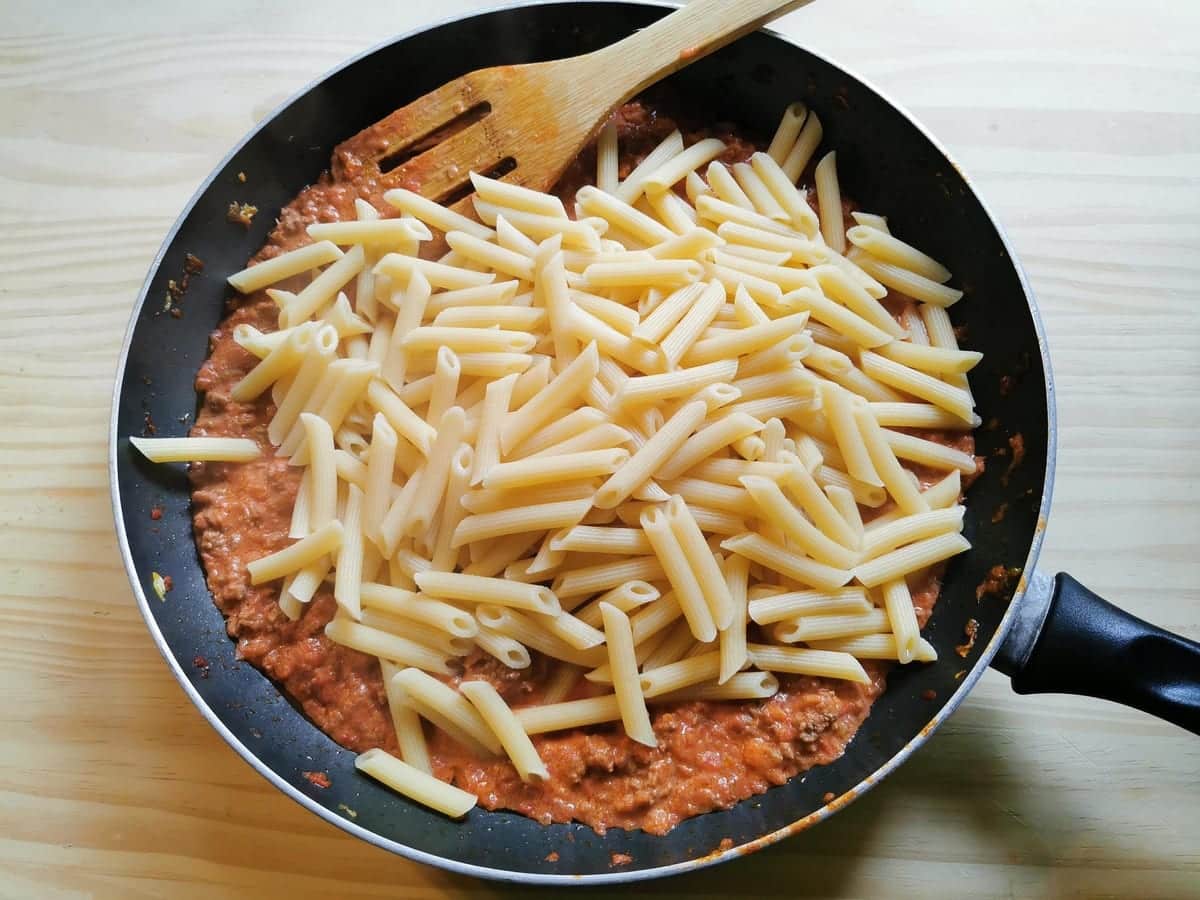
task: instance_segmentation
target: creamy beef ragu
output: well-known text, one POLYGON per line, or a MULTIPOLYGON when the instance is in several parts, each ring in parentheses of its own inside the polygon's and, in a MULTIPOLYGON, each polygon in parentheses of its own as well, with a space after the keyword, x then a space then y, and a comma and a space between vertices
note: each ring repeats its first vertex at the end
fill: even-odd
MULTIPOLYGON (((434 774, 476 794, 484 808, 516 810, 543 823, 581 821, 602 832, 611 826, 663 834, 684 818, 727 807, 841 755, 884 688, 887 664, 865 661, 870 684, 781 674, 779 693, 765 700, 687 702, 650 709, 658 746, 652 749, 628 738, 619 723, 532 737, 551 777, 542 783, 523 783, 506 758, 480 759, 438 730, 427 728, 434 774)), ((248 464, 193 464, 194 529, 210 588, 240 655, 274 679, 306 715, 341 745, 359 752, 375 747, 398 751, 377 660, 332 642, 322 631, 337 610, 329 589, 319 591, 297 622, 290 621, 279 609, 279 583, 250 586, 245 564, 285 546, 300 471, 275 455, 265 432, 274 410, 269 392, 251 405, 231 401, 230 389, 258 360, 232 340, 233 327, 245 322, 267 332, 276 329, 277 306, 262 291, 239 301, 212 336, 212 351, 195 380, 203 398, 193 435, 245 436, 258 441, 264 456, 248 464)), ((362 197, 388 216, 378 169, 364 160, 373 137, 369 130, 335 150, 333 169, 281 211, 278 224, 255 260, 263 260, 307 242, 308 223, 354 218, 354 199, 362 197)), ((730 127, 702 128, 663 113, 648 101, 633 101, 617 113, 623 178, 657 142, 679 126, 687 144, 714 133, 728 143, 725 162, 740 162, 761 147, 730 127)), ((461 679, 488 679, 512 707, 538 702, 551 668, 537 652, 529 670, 511 670, 479 652, 464 658, 461 679)), ((562 177, 557 193, 568 201, 580 185, 593 181, 595 150, 589 147, 562 177)), ((938 597, 940 581, 936 571, 911 591, 919 622, 924 626, 938 597)), ((972 453, 971 435, 922 434, 972 453)), ((572 698, 601 693, 606 689, 581 679, 572 698)), ((899 314, 907 301, 893 294, 885 302, 899 314)), ((925 487, 940 474, 916 470, 925 487)))

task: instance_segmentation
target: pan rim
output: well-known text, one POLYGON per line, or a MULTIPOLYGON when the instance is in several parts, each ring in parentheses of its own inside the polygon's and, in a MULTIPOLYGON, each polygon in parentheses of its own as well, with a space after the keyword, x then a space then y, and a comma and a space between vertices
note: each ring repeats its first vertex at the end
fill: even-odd
MULTIPOLYGON (((445 17, 383 40, 345 60, 311 80, 271 110, 222 157, 195 190, 165 236, 150 265, 131 313, 119 354, 110 410, 108 461, 111 503, 120 555, 139 609, 154 643, 185 694, 217 734, 253 769, 290 799, 346 833, 402 857, 462 875, 530 885, 565 885, 630 883, 694 871, 760 850, 821 822, 867 792, 906 761, 957 709, 988 667, 1009 632, 1040 553, 1051 503, 1057 447, 1055 390, 1045 330, 1032 289, 1004 228, 961 166, 909 110, 860 74, 770 28, 760 30, 823 62, 863 85, 896 111, 960 174, 989 220, 1007 254, 1029 308, 1043 368, 1047 419, 1045 474, 1037 522, 1023 569, 1023 576, 1001 621, 954 693, 914 738, 863 780, 816 811, 781 828, 734 847, 676 863, 631 871, 575 875, 516 871, 466 863, 420 850, 369 830, 335 814, 287 782, 232 733, 200 695, 177 660, 155 620, 137 572, 125 527, 118 477, 118 412, 135 329, 153 280, 179 230, 227 163, 287 108, 339 72, 388 47, 446 25, 507 10, 562 4, 562 0, 514 0, 464 14, 445 17)), ((671 10, 682 4, 660 0, 609 0, 613 6, 632 5, 671 10)))

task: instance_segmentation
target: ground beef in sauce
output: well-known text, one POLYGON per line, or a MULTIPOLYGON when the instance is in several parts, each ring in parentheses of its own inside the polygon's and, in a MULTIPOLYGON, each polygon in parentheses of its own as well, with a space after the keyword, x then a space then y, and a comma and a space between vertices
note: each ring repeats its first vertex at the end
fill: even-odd
MULTIPOLYGON (((651 710, 659 747, 651 749, 628 739, 616 725, 538 736, 533 739, 552 776, 543 784, 523 784, 507 760, 477 758, 442 733, 428 730, 435 774, 477 794, 484 808, 514 810, 545 823, 577 820, 602 832, 608 827, 639 828, 660 835, 687 817, 727 807, 841 755, 885 685, 886 664, 866 662, 872 681, 867 685, 803 676, 782 676, 779 694, 763 701, 685 703, 651 710)), ((233 402, 229 390, 257 361, 232 340, 233 327, 245 322, 267 332, 276 328, 277 307, 261 292, 240 302, 211 336, 211 354, 195 380, 204 400, 192 434, 251 437, 261 445, 263 457, 246 465, 200 464, 192 465, 194 530, 212 594, 242 657, 264 671, 333 739, 352 750, 397 749, 377 660, 332 643, 322 631, 336 610, 331 594, 320 591, 295 623, 278 609, 279 584, 250 586, 245 563, 285 546, 299 473, 275 456, 265 430, 274 411, 269 392, 252 404, 233 402)), ((283 209, 270 239, 255 259, 264 260, 306 242, 307 224, 353 217, 353 201, 361 196, 389 216, 377 168, 363 160, 374 136, 368 131, 336 148, 332 170, 283 209)), ((689 144, 713 133, 727 142, 726 163, 744 159, 761 146, 725 124, 704 128, 694 118, 666 115, 658 103, 634 101, 618 111, 622 178, 677 125, 689 144)), ((551 668, 539 657, 528 671, 514 672, 483 655, 467 657, 462 678, 486 678, 514 705, 536 702, 551 668)), ((596 151, 590 147, 564 174, 557 192, 566 199, 594 176, 596 151)), ((930 615, 941 585, 935 573, 912 592, 922 625, 930 615)), ((951 435, 948 443, 973 453, 971 435, 951 435)), ((907 301, 893 296, 888 305, 898 315, 907 301)), ((917 470, 923 484, 931 483, 940 473, 917 470)), ((599 689, 583 681, 575 696, 599 689)))

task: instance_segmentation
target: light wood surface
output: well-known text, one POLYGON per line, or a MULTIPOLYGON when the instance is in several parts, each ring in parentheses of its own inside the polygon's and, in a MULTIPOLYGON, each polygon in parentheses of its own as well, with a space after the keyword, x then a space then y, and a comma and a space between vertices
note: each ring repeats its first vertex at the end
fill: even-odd
MULTIPOLYGON (((348 6, 220 0, 189 4, 8 1, 0 7, 0 753, 0 897, 512 897, 533 893, 455 877, 390 856, 327 826, 270 788, 226 747, 186 700, 147 636, 117 557, 108 498, 105 449, 111 381, 131 304, 160 239, 201 178, 256 120, 311 77, 389 35, 479 5, 465 0, 364 0, 348 6)), ((1169 0, 1037 0, 963 4, 953 0, 823 0, 786 17, 778 27, 865 75, 920 117, 959 158, 1009 230, 1039 296, 1053 350, 1061 428, 1056 500, 1042 560, 1046 569, 1064 568, 1132 611, 1195 638, 1200 636, 1198 589, 1200 386, 1200 5, 1169 0)), ((753 857, 692 876, 619 891, 663 896, 1032 897, 1194 897, 1200 894, 1200 742, 1171 726, 1099 701, 1060 697, 1019 698, 992 672, 938 736, 885 784, 828 823, 753 857)))

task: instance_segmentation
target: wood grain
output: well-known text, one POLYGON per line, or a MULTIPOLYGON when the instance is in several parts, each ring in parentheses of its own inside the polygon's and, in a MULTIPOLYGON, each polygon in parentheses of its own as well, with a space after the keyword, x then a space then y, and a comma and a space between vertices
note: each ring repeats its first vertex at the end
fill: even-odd
MULTIPOLYGON (((139 284, 170 222, 206 173, 253 122, 313 76, 386 36, 478 5, 464 0, 356 3, 353 20, 331 21, 327 7, 293 3, 93 4, 9 0, 0 11, 0 519, 0 897, 496 897, 533 893, 451 876, 377 851, 321 822, 265 785, 207 727, 170 676, 141 624, 115 551, 105 465, 108 403, 119 344, 139 284)), ((1200 6, 1164 0, 1016 0, 1006 3, 819 2, 784 19, 779 28, 862 73, 918 115, 963 164, 1009 229, 1037 292, 1053 349, 1061 424, 1057 495, 1042 565, 1066 568, 1137 614, 1200 638, 1200 599, 1195 576, 1200 527, 1200 481, 1194 476, 1200 413, 1200 6)), ((664 896, 760 896, 995 897, 1197 896, 1200 850, 1195 838, 1200 744, 1177 729, 1108 704, 1067 697, 1017 698, 1002 678, 990 673, 944 731, 886 784, 816 830, 718 870, 619 891, 664 896)))

